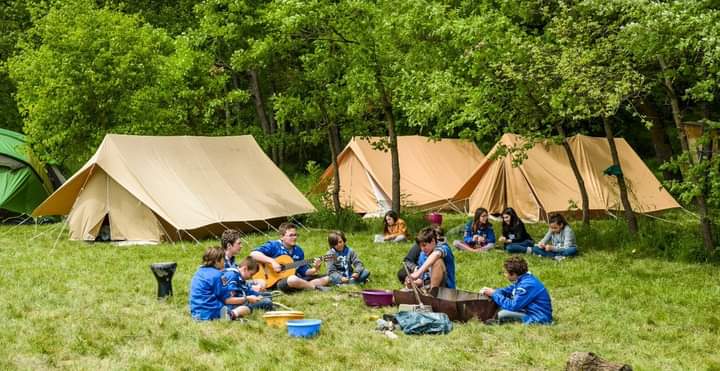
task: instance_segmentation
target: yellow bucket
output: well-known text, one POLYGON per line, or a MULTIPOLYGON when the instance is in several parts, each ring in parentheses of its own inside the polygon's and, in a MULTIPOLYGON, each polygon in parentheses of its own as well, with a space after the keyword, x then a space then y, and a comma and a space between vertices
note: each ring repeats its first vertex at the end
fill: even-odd
POLYGON ((281 328, 286 326, 288 320, 295 320, 304 319, 304 312, 298 311, 269 311, 264 314, 263 317, 265 321, 268 326, 281 328))

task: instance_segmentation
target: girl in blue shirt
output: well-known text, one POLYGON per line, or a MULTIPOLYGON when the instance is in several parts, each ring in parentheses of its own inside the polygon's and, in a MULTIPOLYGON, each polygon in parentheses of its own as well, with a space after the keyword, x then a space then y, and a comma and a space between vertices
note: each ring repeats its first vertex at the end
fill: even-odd
POLYGON ((492 225, 489 221, 489 216, 488 211, 484 208, 478 208, 475 212, 473 220, 466 225, 464 239, 463 241, 457 240, 453 241, 453 246, 461 250, 473 252, 485 252, 494 248, 496 240, 492 225))

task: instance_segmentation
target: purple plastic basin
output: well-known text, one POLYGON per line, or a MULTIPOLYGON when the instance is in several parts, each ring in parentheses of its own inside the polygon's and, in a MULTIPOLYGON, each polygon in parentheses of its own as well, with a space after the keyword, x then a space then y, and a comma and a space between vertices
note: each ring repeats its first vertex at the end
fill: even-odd
POLYGON ((389 306, 393 306, 393 293, 385 290, 380 290, 368 289, 362 291, 363 299, 366 305, 374 307, 389 306))

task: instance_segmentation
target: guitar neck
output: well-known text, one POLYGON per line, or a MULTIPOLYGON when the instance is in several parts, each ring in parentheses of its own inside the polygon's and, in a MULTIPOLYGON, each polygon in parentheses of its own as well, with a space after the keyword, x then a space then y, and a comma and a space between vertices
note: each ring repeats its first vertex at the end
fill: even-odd
MULTIPOLYGON (((294 269, 305 265, 312 264, 313 264, 315 259, 307 259, 303 260, 295 261, 294 262, 287 264, 283 264, 282 266, 283 270, 294 269)), ((323 256, 316 258, 325 261, 329 260, 329 256, 323 256)))

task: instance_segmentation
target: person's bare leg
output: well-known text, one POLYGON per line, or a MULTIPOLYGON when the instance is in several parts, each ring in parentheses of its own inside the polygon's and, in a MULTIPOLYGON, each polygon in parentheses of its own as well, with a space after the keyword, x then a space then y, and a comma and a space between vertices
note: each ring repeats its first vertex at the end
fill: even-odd
POLYGON ((310 282, 309 282, 294 275, 289 277, 288 278, 287 282, 289 287, 299 289, 315 289, 315 285, 310 282))
POLYGON ((446 267, 444 262, 442 259, 438 259, 432 264, 431 269, 430 288, 432 288, 444 286, 445 282, 444 281, 446 274, 446 267))
POLYGON ((330 277, 328 276, 324 276, 326 277, 322 277, 314 279, 311 281, 310 282, 314 287, 323 286, 328 286, 330 282, 330 277))

